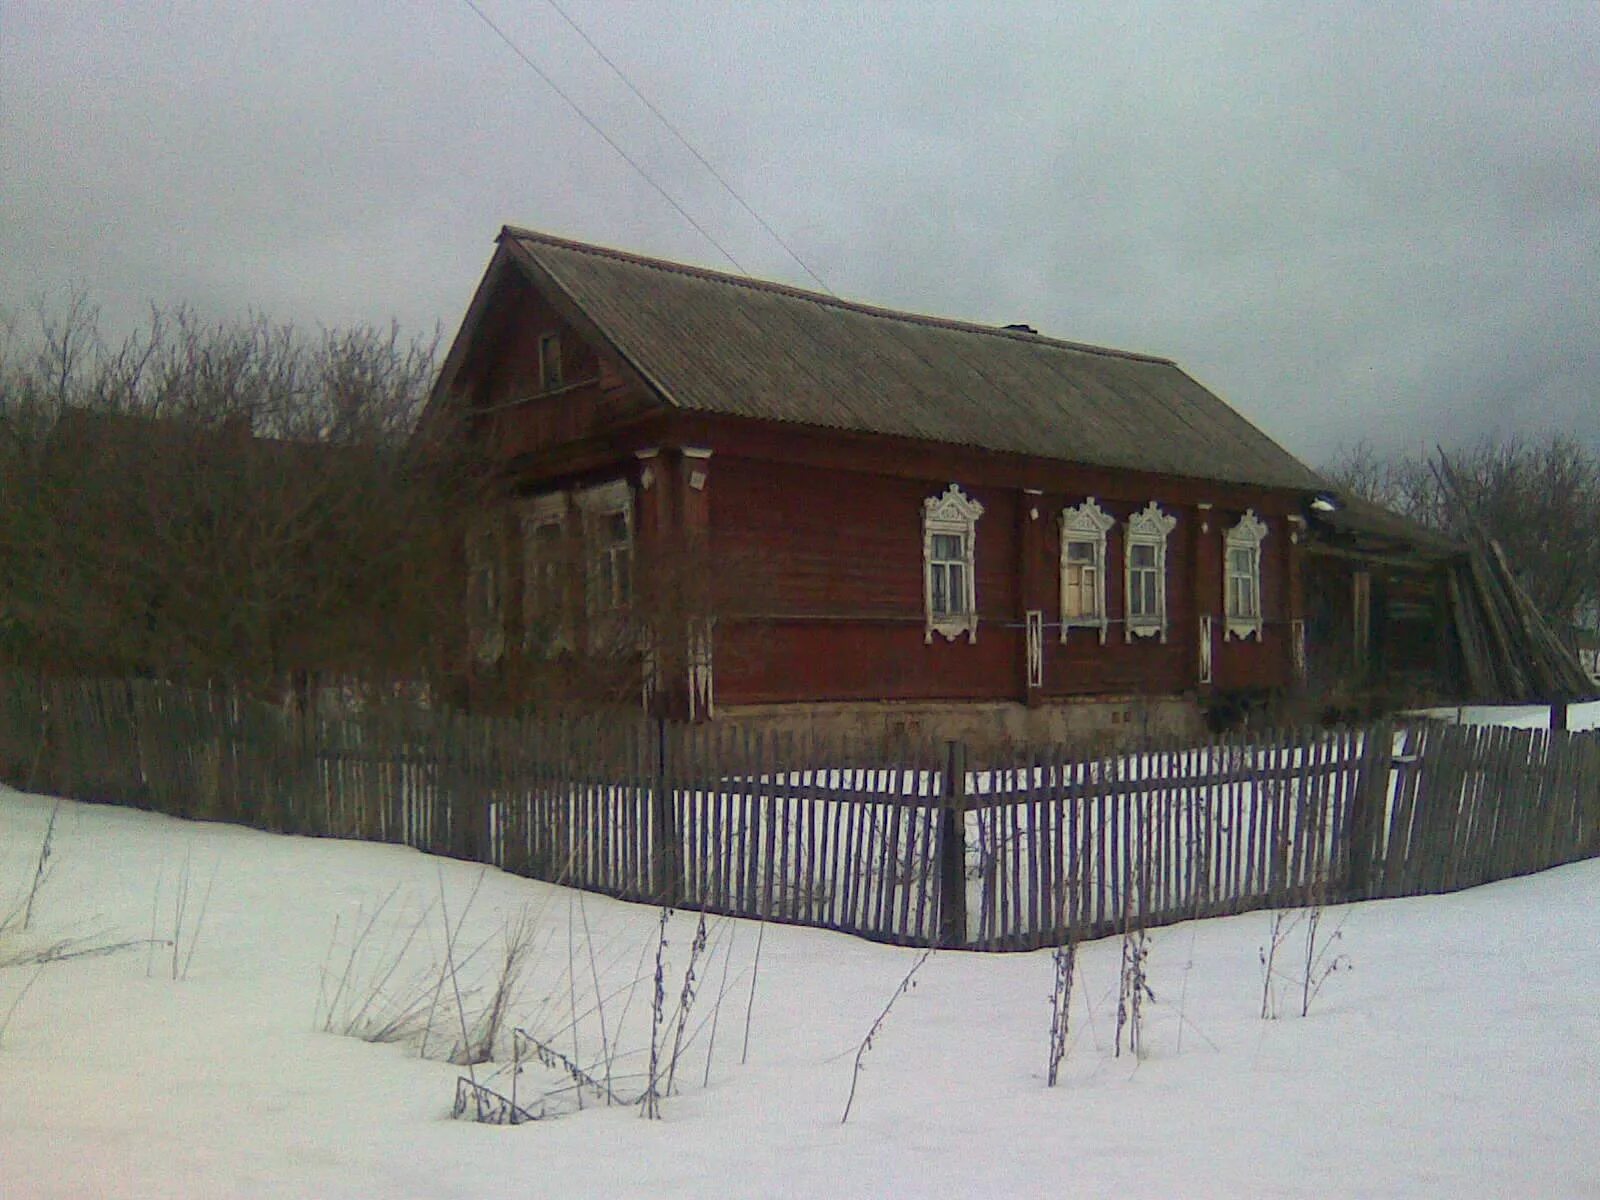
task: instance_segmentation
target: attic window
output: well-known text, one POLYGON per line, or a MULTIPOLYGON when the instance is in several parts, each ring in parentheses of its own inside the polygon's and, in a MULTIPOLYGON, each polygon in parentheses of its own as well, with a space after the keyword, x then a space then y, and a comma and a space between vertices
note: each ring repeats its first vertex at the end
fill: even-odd
POLYGON ((1225 637, 1242 639, 1254 636, 1259 640, 1262 630, 1261 579, 1261 544, 1267 533, 1267 527, 1251 510, 1247 510, 1237 525, 1226 531, 1225 540, 1225 637))
POLYGON ((1107 534, 1115 521, 1098 506, 1092 496, 1079 506, 1065 510, 1061 517, 1061 595, 1062 605, 1061 638, 1065 642, 1069 628, 1084 627, 1099 629, 1101 642, 1105 641, 1108 627, 1105 581, 1107 534))
POLYGON ((546 332, 539 337, 539 372, 540 388, 542 392, 552 392, 562 387, 563 379, 560 336, 554 332, 546 332))
POLYGON ((1133 515, 1128 524, 1126 555, 1126 639, 1155 636, 1165 643, 1167 631, 1167 539, 1177 520, 1162 511, 1154 500, 1144 509, 1133 515))
POLYGON ((974 574, 976 523, 984 510, 982 504, 965 496, 953 482, 943 495, 924 500, 923 533, 925 612, 925 641, 931 641, 935 631, 951 641, 964 632, 970 641, 975 640, 977 621, 974 574))

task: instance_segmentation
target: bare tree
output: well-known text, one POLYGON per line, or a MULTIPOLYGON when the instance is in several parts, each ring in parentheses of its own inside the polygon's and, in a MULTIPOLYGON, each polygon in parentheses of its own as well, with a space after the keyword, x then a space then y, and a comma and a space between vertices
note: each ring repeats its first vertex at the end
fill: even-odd
MULTIPOLYGON (((1488 439, 1446 453, 1474 518, 1501 544, 1521 583, 1543 613, 1562 628, 1595 623, 1600 616, 1600 453, 1569 435, 1554 434, 1542 441, 1517 437, 1488 439)), ((1335 458, 1323 471, 1333 481, 1359 495, 1392 508, 1432 528, 1458 532, 1466 515, 1445 491, 1426 454, 1381 454, 1368 443, 1358 443, 1335 458)))
POLYGON ((475 480, 445 429, 425 440, 410 435, 435 373, 433 341, 403 339, 397 328, 326 331, 314 338, 262 318, 207 324, 190 309, 152 310, 144 326, 114 347, 101 338, 93 306, 77 295, 59 315, 41 309, 36 337, 0 336, 0 656, 16 664, 62 672, 141 672, 272 685, 307 671, 366 677, 415 677, 443 670, 459 639, 459 583, 453 559, 459 515, 470 506, 475 480))

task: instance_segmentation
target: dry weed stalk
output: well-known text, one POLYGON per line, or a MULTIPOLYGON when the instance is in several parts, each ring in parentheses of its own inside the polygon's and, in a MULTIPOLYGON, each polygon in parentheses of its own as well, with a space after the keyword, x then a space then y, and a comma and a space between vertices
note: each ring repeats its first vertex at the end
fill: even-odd
POLYGON ((650 1040, 648 1082, 641 1100, 641 1115, 647 1119, 660 1119, 660 1035, 664 1017, 665 995, 665 971, 664 956, 668 944, 667 931, 673 910, 664 907, 661 913, 656 951, 652 1000, 652 1019, 650 1040))
MULTIPOLYGON (((21 930, 26 932, 30 927, 38 895, 50 873, 54 830, 63 801, 57 800, 52 810, 42 842, 33 877, 22 911, 21 930)), ((1 928, 6 923, 0 923, 1 928)))
POLYGON ((1134 895, 1138 893, 1143 871, 1130 880, 1124 896, 1123 930, 1115 1044, 1115 1056, 1120 1057, 1126 1032, 1128 1051, 1137 1059, 1141 1054, 1143 1006, 1146 1001, 1155 1002, 1155 996, 1147 980, 1149 948, 1148 933, 1144 926, 1145 904, 1138 904, 1136 917, 1134 895))
POLYGON ((915 977, 937 948, 930 945, 914 962, 858 1046, 854 1060, 850 1090, 841 1118, 841 1124, 846 1123, 852 1107, 860 1074, 864 1069, 866 1054, 872 1047, 890 1012, 899 998, 915 987, 915 977))
POLYGON ((1330 933, 1324 930, 1325 911, 1320 902, 1296 913, 1283 909, 1273 914, 1267 943, 1260 948, 1259 957, 1262 968, 1262 999, 1260 1017, 1264 1020, 1278 1019, 1280 1004, 1279 990, 1283 985, 1298 986, 1300 994, 1300 1017, 1308 1016, 1311 1005, 1328 979, 1334 974, 1351 968, 1349 956, 1335 951, 1335 946, 1342 941, 1343 919, 1330 933), (1279 952, 1298 926, 1304 929, 1303 951, 1298 974, 1278 968, 1279 952))
POLYGON ((1049 1051, 1047 1065, 1047 1086, 1053 1087, 1057 1084, 1060 1064, 1064 1059, 1068 1045, 1071 998, 1075 975, 1078 933, 1076 919, 1078 878, 1074 873, 1065 880, 1066 895, 1061 906, 1061 925, 1066 936, 1063 945, 1056 947, 1052 954, 1053 976, 1049 1051))
POLYGON ((672 1053, 669 1060, 665 1093, 670 1096, 673 1091, 677 1064, 682 1050, 684 1033, 697 992, 697 968, 700 957, 705 950, 707 941, 707 929, 704 911, 699 914, 695 936, 693 940, 680 994, 672 1053))

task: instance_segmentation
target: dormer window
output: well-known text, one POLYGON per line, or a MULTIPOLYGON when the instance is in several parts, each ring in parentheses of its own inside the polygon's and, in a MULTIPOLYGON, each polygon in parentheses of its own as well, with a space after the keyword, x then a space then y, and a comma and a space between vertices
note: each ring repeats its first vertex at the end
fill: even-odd
POLYGON ((924 500, 924 542, 925 640, 931 641, 935 631, 951 641, 963 633, 975 641, 977 622, 974 573, 976 524, 984 509, 982 504, 965 496, 956 484, 951 484, 944 494, 924 500))
POLYGON ((1259 640, 1263 626, 1261 595, 1261 545, 1267 533, 1267 527, 1251 510, 1247 510, 1237 525, 1225 532, 1225 636, 1243 640, 1253 635, 1259 640))
POLYGON ((1101 641, 1105 642, 1108 626, 1105 580, 1107 533, 1115 522, 1090 496, 1082 505, 1063 511, 1061 521, 1061 640, 1065 641, 1071 627, 1098 628, 1101 641))
POLYGON ((1154 501, 1129 519, 1126 550, 1125 628, 1127 641, 1137 637, 1157 637, 1165 643, 1167 630, 1167 601, 1166 572, 1168 536, 1176 524, 1176 518, 1164 513, 1154 501))
POLYGON ((560 336, 554 332, 546 332, 539 337, 539 369, 540 391, 551 392, 561 388, 563 379, 560 336))

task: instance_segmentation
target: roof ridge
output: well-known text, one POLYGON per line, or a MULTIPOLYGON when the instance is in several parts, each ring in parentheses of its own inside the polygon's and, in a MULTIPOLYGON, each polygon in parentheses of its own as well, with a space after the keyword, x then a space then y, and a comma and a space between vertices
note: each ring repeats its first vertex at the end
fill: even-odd
POLYGON ((897 310, 816 292, 783 283, 696 266, 562 237, 513 225, 503 225, 500 237, 542 243, 660 270, 786 296, 857 313, 931 327, 965 331, 1033 343, 1040 343, 1085 353, 1177 367, 1175 360, 1167 357, 1071 341, 1040 334, 955 319, 897 310))

